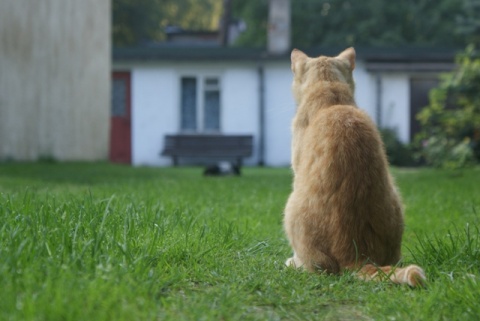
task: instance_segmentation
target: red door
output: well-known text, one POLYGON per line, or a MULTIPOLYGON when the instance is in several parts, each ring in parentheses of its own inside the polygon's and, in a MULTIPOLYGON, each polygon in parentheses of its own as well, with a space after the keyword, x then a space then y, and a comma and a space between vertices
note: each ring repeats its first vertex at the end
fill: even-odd
POLYGON ((112 79, 112 96, 110 134, 110 153, 109 157, 111 162, 118 163, 122 163, 131 164, 131 78, 129 72, 113 72, 112 79))

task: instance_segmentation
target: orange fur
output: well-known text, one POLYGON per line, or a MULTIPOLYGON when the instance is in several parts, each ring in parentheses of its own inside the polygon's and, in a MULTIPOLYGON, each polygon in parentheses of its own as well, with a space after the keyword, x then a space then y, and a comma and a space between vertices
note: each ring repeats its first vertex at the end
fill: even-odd
POLYGON ((399 261, 402 236, 404 227, 402 203, 389 171, 383 144, 377 129, 367 114, 356 106, 354 99, 354 84, 352 73, 355 66, 355 52, 353 48, 349 48, 336 57, 325 57, 311 58, 298 50, 293 50, 291 56, 294 78, 292 88, 297 105, 296 115, 293 120, 292 165, 294 174, 293 189, 285 208, 284 226, 287 236, 295 254, 285 264, 311 271, 320 270, 339 274, 345 269, 357 270, 358 277, 367 280, 388 278, 394 282, 418 286, 424 284, 425 276, 422 269, 414 265, 403 268, 393 268, 399 261))

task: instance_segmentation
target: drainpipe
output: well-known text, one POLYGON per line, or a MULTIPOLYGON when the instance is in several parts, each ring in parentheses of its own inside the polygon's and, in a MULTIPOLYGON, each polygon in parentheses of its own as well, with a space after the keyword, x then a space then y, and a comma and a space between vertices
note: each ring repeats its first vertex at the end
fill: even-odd
POLYGON ((381 103, 382 95, 382 78, 380 73, 376 73, 375 80, 376 78, 376 123, 378 128, 382 128, 382 101, 381 103))
POLYGON ((258 166, 265 166, 265 126, 266 128, 265 119, 265 84, 264 67, 261 62, 258 67, 259 92, 259 144, 258 151, 259 155, 258 166))

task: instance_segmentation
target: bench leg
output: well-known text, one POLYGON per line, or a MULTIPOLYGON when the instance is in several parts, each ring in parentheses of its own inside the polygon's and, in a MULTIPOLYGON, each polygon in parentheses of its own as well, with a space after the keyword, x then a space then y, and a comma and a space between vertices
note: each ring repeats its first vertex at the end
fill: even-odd
POLYGON ((173 164, 176 168, 178 165, 178 157, 177 156, 173 156, 173 158, 172 156, 173 164))

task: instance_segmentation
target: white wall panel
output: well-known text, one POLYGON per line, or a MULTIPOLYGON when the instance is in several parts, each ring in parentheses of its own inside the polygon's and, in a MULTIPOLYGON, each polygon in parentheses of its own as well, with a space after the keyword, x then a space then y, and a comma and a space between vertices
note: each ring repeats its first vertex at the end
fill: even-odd
POLYGON ((265 74, 266 88, 265 92, 266 114, 266 164, 270 166, 289 166, 291 154, 291 122, 295 112, 295 104, 291 90, 292 75, 289 62, 267 65, 265 69, 265 74))
POLYGON ((399 140, 406 143, 409 141, 410 131, 410 99, 409 76, 406 74, 384 74, 382 77, 382 95, 381 102, 382 108, 381 127, 390 128, 396 130, 399 140))
POLYGON ((146 68, 145 67, 135 69, 132 74, 132 161, 134 165, 169 165, 171 161, 167 158, 159 156, 163 146, 164 135, 178 132, 178 128, 179 120, 178 116, 179 84, 174 70, 166 68, 146 68))
POLYGON ((245 159, 245 163, 254 165, 258 163, 259 107, 259 81, 258 72, 254 66, 246 66, 242 68, 236 66, 226 71, 222 80, 222 131, 226 134, 249 134, 254 136, 254 148, 252 158, 245 159))
POLYGON ((356 67, 353 73, 355 84, 356 85, 355 92, 355 99, 358 107, 366 111, 372 119, 374 121, 376 121, 376 87, 375 76, 369 73, 365 69, 365 64, 361 61, 356 61, 356 67))

